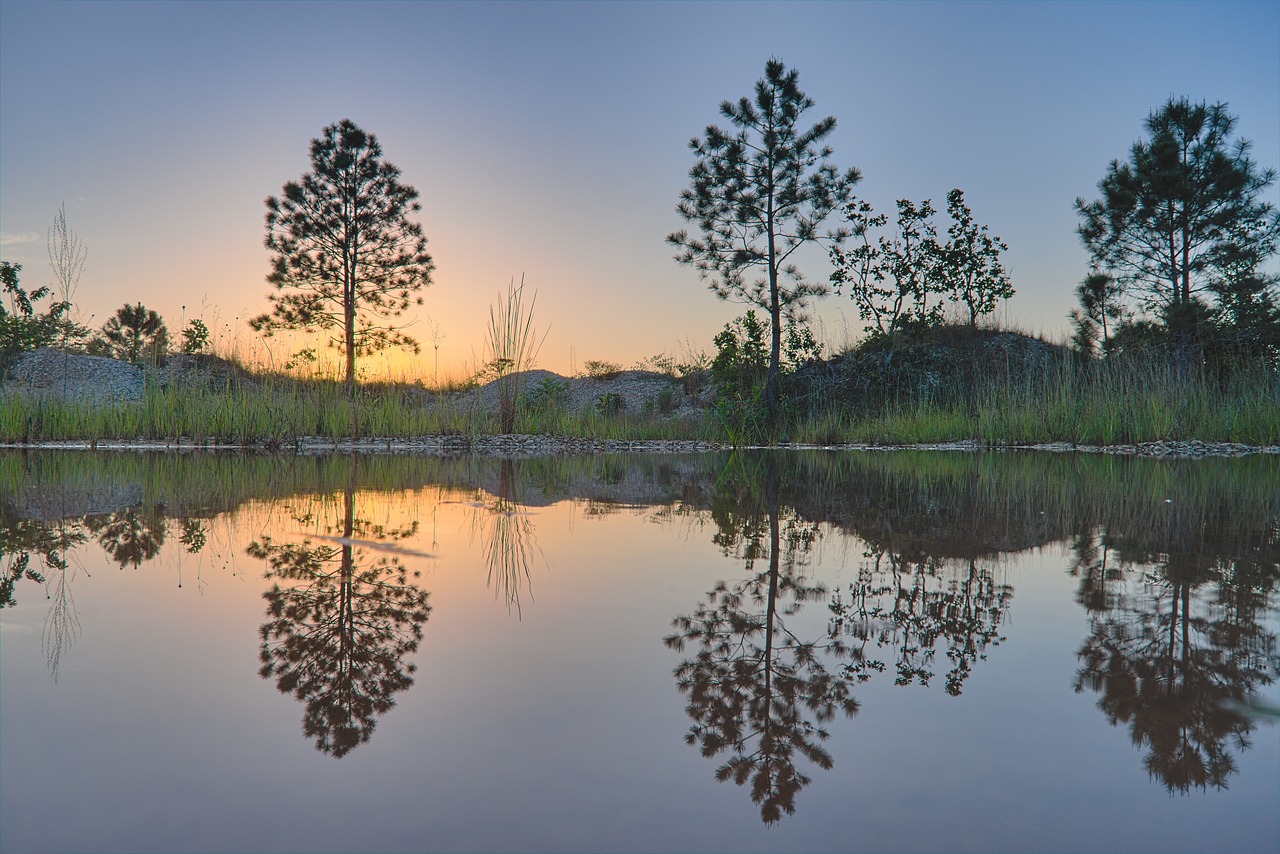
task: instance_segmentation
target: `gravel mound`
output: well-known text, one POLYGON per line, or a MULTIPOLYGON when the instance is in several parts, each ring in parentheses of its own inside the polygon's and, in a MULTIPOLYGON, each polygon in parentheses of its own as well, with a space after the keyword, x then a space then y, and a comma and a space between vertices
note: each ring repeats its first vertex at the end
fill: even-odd
POLYGON ((465 407, 473 406, 485 411, 497 411, 503 384, 517 384, 525 407, 556 406, 570 413, 607 409, 632 413, 652 412, 677 417, 693 415, 710 402, 702 395, 688 395, 680 382, 665 374, 638 370, 622 371, 605 378, 580 377, 571 379, 547 370, 532 370, 517 374, 456 395, 455 402, 465 407))
POLYGON ((131 402, 142 399, 144 388, 143 372, 140 367, 110 358, 69 353, 51 348, 42 348, 23 355, 13 367, 3 389, 4 394, 22 394, 33 397, 59 397, 103 403, 131 402))

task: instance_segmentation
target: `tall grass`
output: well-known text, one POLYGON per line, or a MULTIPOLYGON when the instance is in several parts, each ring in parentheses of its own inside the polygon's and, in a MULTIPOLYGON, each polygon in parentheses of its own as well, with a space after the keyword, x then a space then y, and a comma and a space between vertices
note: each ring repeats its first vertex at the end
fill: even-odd
MULTIPOLYGON (((548 436, 630 440, 695 439, 738 443, 727 422, 711 410, 696 418, 669 418, 656 411, 593 409, 575 411, 547 402, 511 400, 494 412, 486 411, 475 397, 431 393, 411 384, 360 385, 353 398, 339 380, 301 380, 275 373, 223 379, 192 378, 164 387, 149 381, 140 400, 105 406, 74 400, 7 395, 0 399, 0 443, 136 440, 202 445, 240 445, 287 449, 299 439, 407 439, 452 434, 474 437, 512 432, 517 425, 523 432, 548 436)), ((781 421, 765 442, 910 444, 973 439, 992 446, 1045 442, 1103 445, 1159 440, 1202 440, 1280 446, 1280 377, 1263 367, 1245 368, 1223 375, 1183 370, 1155 360, 1079 365, 1065 363, 1047 369, 1032 381, 1014 374, 989 377, 975 388, 943 387, 922 399, 903 394, 871 409, 854 409, 831 392, 817 405, 781 421)), ((504 304, 514 312, 494 312, 494 332, 513 331, 507 358, 520 365, 535 349, 528 312, 515 297, 504 304)))
POLYGON ((989 378, 976 389, 944 389, 927 399, 898 398, 875 411, 855 412, 830 401, 814 412, 795 420, 789 428, 794 441, 825 443, 843 442, 900 443, 976 440, 992 445, 1057 442, 1091 445, 1110 445, 1162 440, 1197 440, 1265 445, 1280 445, 1280 377, 1262 367, 1244 368, 1222 375, 1184 370, 1157 360, 1131 359, 1118 364, 1057 365, 1035 379, 1001 376, 989 378))
POLYGON ((513 375, 526 371, 533 366, 542 343, 537 337, 533 324, 533 313, 536 302, 536 291, 526 308, 523 301, 525 284, 523 275, 519 287, 512 280, 504 297, 500 294, 495 305, 490 307, 490 320, 486 335, 487 351, 490 357, 486 366, 493 374, 499 385, 499 417, 503 434, 515 432, 521 385, 513 380, 513 375))

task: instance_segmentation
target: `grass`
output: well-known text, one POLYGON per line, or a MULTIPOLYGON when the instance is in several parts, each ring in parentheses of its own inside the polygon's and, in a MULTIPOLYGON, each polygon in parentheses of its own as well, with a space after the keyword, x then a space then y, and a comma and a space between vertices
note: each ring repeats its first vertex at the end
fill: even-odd
POLYGON ((859 442, 893 444, 931 443, 952 440, 976 440, 992 446, 1049 442, 1108 445, 1165 440, 1196 440, 1264 445, 1280 445, 1280 378, 1263 370, 1240 371, 1223 377, 1183 373, 1153 362, 1135 362, 1121 365, 1056 366, 1036 383, 997 377, 970 391, 946 390, 925 401, 904 396, 872 411, 852 412, 837 403, 793 420, 788 429, 793 441, 812 443, 859 442))
MULTIPOLYGON (((1198 440, 1280 446, 1280 377, 1265 370, 1238 371, 1226 377, 1180 372, 1155 362, 1053 366, 1034 383, 1013 376, 988 378, 978 388, 935 388, 926 400, 903 394, 875 407, 853 408, 833 393, 808 411, 784 416, 770 434, 748 433, 708 409, 699 419, 674 419, 656 409, 639 412, 602 407, 574 412, 553 401, 524 400, 519 411, 519 432, 546 436, 638 440, 693 439, 748 444, 782 441, 811 444, 867 443, 910 444, 974 439, 991 446, 1044 442, 1106 445, 1161 440, 1198 440)), ((149 382, 140 401, 100 407, 79 401, 8 396, 0 401, 0 443, 133 440, 286 448, 299 438, 346 439, 373 438, 404 439, 450 434, 478 437, 510 431, 510 413, 485 411, 464 398, 403 383, 361 384, 353 399, 342 383, 262 373, 216 379, 212 376, 163 387, 149 382)))

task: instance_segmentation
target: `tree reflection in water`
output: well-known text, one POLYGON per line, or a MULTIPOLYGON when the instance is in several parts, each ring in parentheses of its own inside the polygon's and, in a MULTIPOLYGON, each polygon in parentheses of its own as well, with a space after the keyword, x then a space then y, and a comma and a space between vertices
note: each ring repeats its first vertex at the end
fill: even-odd
POLYGON ((14 584, 23 579, 44 584, 50 606, 45 618, 42 635, 42 649, 52 676, 56 682, 62 657, 80 637, 81 629, 71 585, 72 578, 81 568, 70 564, 69 552, 85 542, 89 535, 73 520, 60 520, 54 523, 6 518, 0 520, 0 607, 15 606, 14 584), (33 566, 32 556, 37 559, 33 566))
POLYGON ((393 695, 410 687, 416 667, 405 658, 418 648, 430 610, 427 593, 414 583, 398 555, 384 555, 362 565, 364 550, 358 542, 368 539, 400 541, 416 533, 416 523, 404 529, 386 529, 356 516, 354 484, 344 491, 341 523, 330 529, 332 544, 279 543, 266 536, 250 544, 247 553, 268 563, 266 577, 277 582, 266 594, 268 621, 261 627, 260 676, 275 679, 278 689, 304 702, 303 732, 322 751, 338 758, 370 739, 378 717, 394 706, 393 695))
POLYGON ((1099 533, 1080 538, 1074 572, 1082 578, 1079 599, 1090 607, 1090 633, 1078 653, 1081 664, 1075 684, 1077 693, 1087 688, 1100 694, 1099 705, 1114 725, 1127 725, 1134 744, 1146 750, 1145 764, 1152 777, 1160 779, 1171 793, 1225 786, 1237 767, 1232 751, 1248 750, 1253 721, 1242 710, 1258 687, 1272 684, 1280 673, 1277 638, 1262 622, 1280 567, 1280 540, 1274 527, 1261 535, 1234 530, 1234 526, 1203 526, 1199 521, 1154 533, 1099 533), (1113 569, 1104 570, 1097 554, 1106 554, 1111 540, 1118 551, 1113 569), (1194 542, 1197 537, 1231 530, 1229 538, 1216 542, 1194 542))
POLYGON ((934 675, 934 659, 938 643, 946 643, 946 656, 952 665, 945 679, 945 691, 954 696, 960 695, 976 661, 985 659, 989 648, 1003 641, 999 633, 1014 589, 995 578, 996 562, 973 557, 957 560, 922 554, 908 556, 879 548, 868 551, 857 581, 850 585, 848 601, 840 591, 831 599, 832 633, 860 641, 857 655, 845 667, 850 676, 862 679, 885 668, 885 663, 869 654, 868 644, 874 642, 877 649, 893 649, 895 656, 895 684, 928 686, 934 675))
POLYGON ((731 755, 715 772, 716 778, 750 786, 751 796, 766 824, 778 821, 783 813, 794 814, 796 794, 811 780, 796 767, 797 753, 822 769, 830 769, 834 761, 821 744, 829 735, 820 725, 840 711, 851 717, 859 708, 846 679, 827 670, 823 656, 842 657, 846 648, 838 638, 803 639, 787 626, 807 602, 826 596, 825 588, 806 579, 801 570, 819 532, 815 525, 805 524, 788 510, 785 525, 777 496, 777 478, 767 465, 763 480, 763 504, 743 511, 723 500, 712 511, 719 530, 714 540, 728 553, 745 560, 748 577, 735 583, 719 582, 693 614, 674 619, 675 632, 664 643, 679 652, 693 646, 697 652, 675 669, 679 690, 687 696, 686 711, 694 722, 685 738, 708 758, 728 751, 731 755), (760 573, 755 564, 764 557, 769 569, 760 573))
POLYGON ((107 555, 123 569, 127 566, 138 568, 144 562, 156 558, 164 544, 166 536, 166 522, 163 506, 154 505, 148 507, 134 506, 106 515, 89 515, 84 518, 84 524, 97 538, 107 555))

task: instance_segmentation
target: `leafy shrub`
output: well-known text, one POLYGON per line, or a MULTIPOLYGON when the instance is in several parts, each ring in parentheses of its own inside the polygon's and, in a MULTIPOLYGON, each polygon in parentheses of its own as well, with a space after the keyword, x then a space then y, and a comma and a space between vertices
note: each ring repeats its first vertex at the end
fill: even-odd
POLYGON ((56 343, 69 327, 70 302, 53 301, 41 312, 35 303, 51 296, 49 287, 40 287, 29 293, 20 286, 18 275, 23 266, 0 261, 0 279, 3 283, 3 293, 8 302, 8 307, 0 300, 0 370, 7 370, 17 359, 21 353, 56 343))
POLYGON ((657 396, 656 402, 659 412, 664 415, 670 415, 677 407, 678 403, 674 389, 668 388, 662 390, 657 396))
POLYGON ((208 346, 210 339, 210 334, 206 324, 199 318, 192 320, 183 331, 181 349, 182 353, 190 355, 197 355, 203 353, 208 346))
POLYGON ((568 380, 563 380, 553 377, 546 377, 526 391, 525 404, 531 411, 552 411, 560 409, 566 405, 571 384, 568 380))
POLYGON ((595 404, 595 411, 602 416, 615 415, 625 411, 625 400, 621 395, 611 392, 605 394, 598 398, 595 404))
POLYGON ((621 371, 621 366, 616 363, 600 360, 586 360, 584 363, 584 368, 588 377, 594 379, 611 379, 616 377, 621 371))

